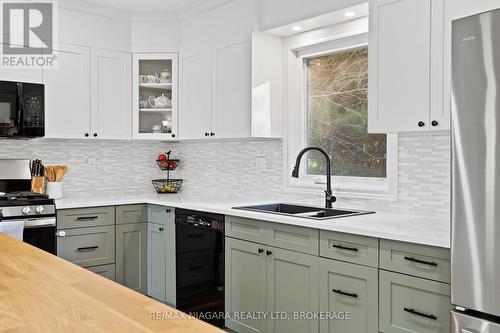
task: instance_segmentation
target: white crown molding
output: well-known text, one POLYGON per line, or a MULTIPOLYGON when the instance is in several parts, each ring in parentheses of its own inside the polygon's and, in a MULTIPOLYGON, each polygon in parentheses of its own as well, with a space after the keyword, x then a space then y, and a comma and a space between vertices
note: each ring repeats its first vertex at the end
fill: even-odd
POLYGON ((218 7, 233 1, 234 0, 197 0, 183 7, 174 11, 136 11, 132 13, 132 21, 164 21, 179 20, 194 16, 211 10, 218 7))
MULTIPOLYGON (((102 16, 119 19, 138 21, 173 21, 183 19, 203 13, 233 1, 234 0, 198 0, 176 10, 172 11, 130 11, 114 7, 111 7, 90 2, 83 0, 60 0, 54 3, 56 7, 102 16)), ((36 0, 27 0, 30 1, 38 1, 36 0)))
POLYGON ((179 19, 183 19, 203 13, 224 5, 233 1, 234 0, 198 0, 176 11, 176 13, 179 19))
POLYGON ((133 16, 133 12, 122 9, 102 5, 82 0, 60 0, 55 2, 56 7, 75 11, 84 12, 90 14, 112 18, 126 20, 131 20, 133 16))

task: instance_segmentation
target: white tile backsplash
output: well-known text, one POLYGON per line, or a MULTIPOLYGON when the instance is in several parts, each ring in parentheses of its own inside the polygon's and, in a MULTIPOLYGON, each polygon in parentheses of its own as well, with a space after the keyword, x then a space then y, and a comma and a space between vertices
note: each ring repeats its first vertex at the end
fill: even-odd
MULTIPOLYGON (((67 164, 70 170, 63 183, 65 197, 76 197, 100 195, 142 195, 154 192, 149 180, 165 176, 156 166, 155 159, 158 153, 171 149, 173 158, 181 158, 180 168, 171 176, 185 179, 181 195, 202 200, 212 200, 216 198, 234 201, 265 201, 275 199, 323 204, 323 196, 320 190, 317 195, 303 195, 282 193, 283 140, 246 139, 213 141, 189 141, 171 144, 156 142, 72 140, 58 140, 39 139, 28 141, 6 140, 0 141, 0 158, 39 158, 46 164, 67 164), (256 169, 257 158, 265 158, 267 171, 263 172, 256 169), (94 171, 87 168, 88 157, 96 159, 97 167, 94 171)), ((339 198, 338 206, 388 210, 396 212, 448 216, 450 204, 450 136, 448 132, 435 134, 404 134, 399 136, 399 201, 372 200, 339 198)))

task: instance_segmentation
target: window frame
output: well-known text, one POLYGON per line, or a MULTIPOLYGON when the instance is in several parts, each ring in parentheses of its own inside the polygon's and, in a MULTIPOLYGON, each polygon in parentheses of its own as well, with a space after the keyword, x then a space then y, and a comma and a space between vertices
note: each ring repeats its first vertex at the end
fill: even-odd
MULTIPOLYGON (((305 170, 305 156, 301 164, 300 177, 296 179, 291 177, 291 171, 295 163, 295 159, 299 151, 307 145, 307 84, 308 80, 305 59, 312 57, 368 46, 368 25, 361 20, 351 22, 290 37, 285 40, 284 56, 286 81, 287 86, 285 95, 288 111, 285 115, 284 166, 284 192, 315 193, 324 189, 326 181, 326 176, 306 175, 305 170)), ((387 178, 361 177, 332 176, 332 185, 334 194, 341 198, 374 198, 395 201, 398 197, 398 138, 396 133, 387 133, 387 178)))

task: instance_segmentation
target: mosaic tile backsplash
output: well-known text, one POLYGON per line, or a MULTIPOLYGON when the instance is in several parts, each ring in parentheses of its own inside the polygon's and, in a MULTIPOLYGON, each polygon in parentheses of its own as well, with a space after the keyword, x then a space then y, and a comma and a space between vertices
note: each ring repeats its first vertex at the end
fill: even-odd
MULTIPOLYGON (((58 140, 37 139, 29 141, 0 140, 0 158, 14 158, 41 159, 46 165, 67 164, 70 169, 63 182, 64 197, 131 195, 144 195, 154 193, 149 180, 163 177, 154 160, 158 153, 171 149, 173 157, 182 159, 180 167, 172 176, 185 179, 181 196, 203 200, 225 199, 233 201, 256 201, 279 200, 298 201, 320 204, 324 201, 321 191, 316 195, 303 195, 282 193, 283 144, 281 140, 242 139, 204 142, 196 141, 170 144, 157 142, 124 141, 58 140), (268 170, 263 174, 256 170, 256 157, 265 157, 268 170), (87 158, 96 158, 96 169, 88 169, 87 158)), ((388 210, 397 212, 448 216, 450 201, 450 136, 447 132, 442 134, 410 135, 399 135, 399 201, 355 199, 339 199, 338 206, 388 210)))

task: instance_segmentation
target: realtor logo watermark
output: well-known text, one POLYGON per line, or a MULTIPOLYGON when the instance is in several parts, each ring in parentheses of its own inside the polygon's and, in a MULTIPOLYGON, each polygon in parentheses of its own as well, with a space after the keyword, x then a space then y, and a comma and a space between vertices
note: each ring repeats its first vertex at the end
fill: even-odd
POLYGON ((26 69, 26 67, 53 67, 55 63, 56 58, 53 52, 53 42, 54 24, 53 3, 49 2, 20 2, 2 1, 2 25, 4 40, 2 51, 1 67, 16 68, 26 69))

